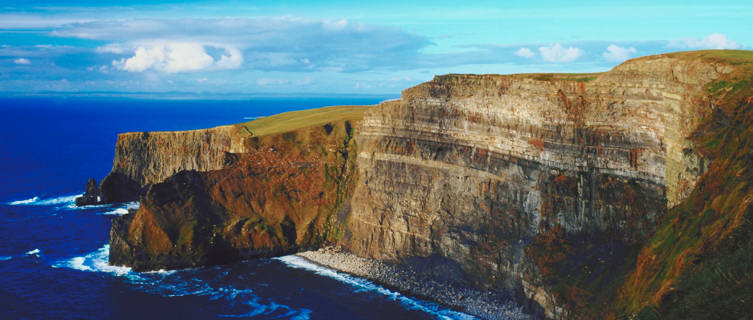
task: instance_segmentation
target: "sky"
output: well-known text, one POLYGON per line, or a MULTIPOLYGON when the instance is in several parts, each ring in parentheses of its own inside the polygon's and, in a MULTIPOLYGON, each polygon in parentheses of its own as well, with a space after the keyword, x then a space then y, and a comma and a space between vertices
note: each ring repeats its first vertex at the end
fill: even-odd
POLYGON ((432 79, 436 74, 459 73, 593 72, 608 70, 629 58, 667 52, 703 49, 753 49, 753 1, 494 1, 391 1, 222 1, 132 1, 125 7, 118 1, 37 1, 1 0, 0 5, 0 95, 51 92, 67 94, 114 93, 264 94, 295 94, 396 95, 403 89, 432 79))

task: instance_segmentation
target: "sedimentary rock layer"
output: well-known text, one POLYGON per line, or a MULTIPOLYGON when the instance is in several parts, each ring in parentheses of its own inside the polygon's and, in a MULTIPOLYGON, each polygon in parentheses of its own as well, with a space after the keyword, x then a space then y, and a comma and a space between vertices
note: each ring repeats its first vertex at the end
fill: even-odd
POLYGON ((300 129, 282 134, 259 137, 248 137, 243 148, 250 151, 243 154, 227 153, 223 169, 204 171, 184 170, 162 182, 151 185, 142 197, 139 211, 114 219, 111 233, 110 264, 131 266, 136 270, 191 267, 231 262, 246 258, 277 255, 334 242, 342 235, 344 194, 349 194, 346 189, 352 190, 354 182, 354 150, 351 124, 347 121, 334 121, 325 125, 300 129))
POLYGON ((543 306, 548 316, 563 316, 565 311, 541 274, 557 253, 532 251, 531 246, 558 238, 576 239, 582 243, 602 243, 610 247, 594 248, 584 245, 581 259, 594 254, 605 260, 623 262, 620 252, 653 232, 657 219, 692 190, 707 161, 697 152, 689 138, 703 116, 711 110, 702 100, 704 85, 731 70, 720 64, 657 56, 627 62, 606 73, 580 76, 529 75, 515 76, 479 75, 446 75, 404 91, 401 101, 388 102, 366 114, 358 135, 359 182, 352 199, 347 247, 357 254, 380 259, 398 260, 416 256, 439 255, 457 262, 483 286, 501 288, 522 287, 526 295, 543 306))
POLYGON ((227 165, 229 153, 241 153, 245 151, 242 140, 246 135, 234 126, 223 126, 215 128, 186 131, 158 132, 140 132, 124 133, 119 135, 116 144, 115 156, 111 173, 102 183, 104 202, 123 201, 131 200, 136 197, 140 188, 162 181, 183 170, 207 171, 221 169, 227 165))
MULTIPOLYGON (((695 279, 684 288, 706 283, 703 278, 684 276, 684 270, 721 270, 725 257, 707 252, 714 246, 738 255, 750 223, 750 191, 749 126, 751 99, 744 103, 730 100, 750 94, 752 60, 737 52, 704 52, 661 55, 631 60, 603 74, 446 75, 404 91, 401 100, 385 102, 365 113, 357 112, 348 120, 313 123, 309 115, 256 130, 238 126, 180 133, 125 134, 119 138, 113 172, 102 182, 102 197, 124 198, 151 184, 137 212, 113 220, 110 261, 141 270, 222 263, 253 256, 279 254, 336 242, 356 255, 407 264, 433 260, 441 270, 453 270, 452 279, 484 289, 506 291, 529 300, 534 314, 555 318, 609 318, 620 312, 631 315, 668 300, 699 301, 673 288, 682 279, 695 279), (716 257, 713 266, 704 266, 704 258, 716 257), (252 131, 270 133, 255 138, 252 131)), ((716 277, 736 288, 748 282, 730 281, 721 275, 716 277)))

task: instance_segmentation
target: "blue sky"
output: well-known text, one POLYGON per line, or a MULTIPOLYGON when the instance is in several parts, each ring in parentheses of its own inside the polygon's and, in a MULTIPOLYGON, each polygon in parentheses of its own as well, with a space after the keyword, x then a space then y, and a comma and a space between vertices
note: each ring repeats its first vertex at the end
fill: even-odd
POLYGON ((753 42, 753 1, 636 1, 604 4, 600 1, 368 1, 232 1, 219 3, 203 1, 131 1, 127 7, 113 1, 32 1, 4 0, 0 5, 0 93, 69 92, 188 92, 198 94, 396 94, 405 88, 431 79, 435 74, 468 73, 584 72, 607 70, 628 58, 665 52, 701 49, 752 49, 753 42))

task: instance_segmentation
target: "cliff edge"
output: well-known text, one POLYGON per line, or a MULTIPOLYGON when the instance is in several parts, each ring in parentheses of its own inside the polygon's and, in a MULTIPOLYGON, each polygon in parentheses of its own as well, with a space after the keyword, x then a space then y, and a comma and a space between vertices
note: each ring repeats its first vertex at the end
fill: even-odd
POLYGON ((385 102, 373 108, 351 108, 343 119, 314 110, 264 121, 187 133, 120 135, 112 176, 129 188, 147 188, 138 211, 113 221, 110 263, 129 265, 139 270, 223 263, 259 255, 275 255, 336 242, 358 256, 405 264, 452 266, 456 280, 484 289, 511 292, 530 302, 531 312, 549 318, 594 318, 709 317, 715 312, 735 317, 753 302, 746 285, 753 285, 753 279, 742 270, 751 265, 751 218, 750 161, 753 52, 721 50, 666 54, 630 60, 605 73, 590 74, 446 75, 404 91, 400 100, 385 102))
POLYGON ((112 172, 125 172, 130 179, 146 184, 138 211, 114 219, 111 231, 110 264, 132 266, 136 271, 166 268, 180 268, 225 263, 253 257, 279 255, 333 243, 341 237, 345 214, 345 196, 355 183, 354 166, 355 152, 354 129, 367 107, 331 107, 322 109, 293 112, 234 126, 181 133, 153 133, 146 139, 130 134, 119 136, 129 148, 118 149, 116 159, 136 159, 140 160, 130 168, 117 161, 112 172), (163 148, 153 148, 154 142, 166 136, 178 137, 179 143, 162 142, 163 148), (234 149, 233 139, 218 139, 220 144, 214 145, 211 137, 223 137, 237 137, 241 143, 234 149), (171 170, 178 172, 163 181, 159 179, 171 170), (160 161, 166 162, 164 170, 155 168, 160 161), (300 121, 303 126, 285 127, 300 121), (209 155, 203 154, 194 150, 205 150, 209 155), (180 146, 178 153, 173 150, 175 145, 180 146), (241 154, 231 151, 247 150, 241 154))

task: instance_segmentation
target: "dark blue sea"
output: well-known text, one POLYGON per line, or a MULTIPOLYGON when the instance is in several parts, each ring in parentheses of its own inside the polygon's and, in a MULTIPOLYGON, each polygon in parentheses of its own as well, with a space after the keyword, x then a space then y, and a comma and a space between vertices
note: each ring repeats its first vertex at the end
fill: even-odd
POLYGON ((224 318, 273 319, 419 319, 473 318, 429 302, 404 296, 367 281, 315 265, 293 256, 271 259, 257 259, 224 266, 184 270, 137 273, 127 268, 107 266, 110 219, 126 212, 128 207, 137 207, 138 203, 76 208, 72 200, 82 192, 87 178, 94 177, 99 181, 111 168, 117 134, 121 132, 196 129, 247 121, 252 118, 294 110, 333 105, 356 104, 374 104, 391 97, 325 98, 260 98, 225 100, 183 100, 112 98, 23 97, 19 98, 0 98, 0 319, 207 319, 224 318))

